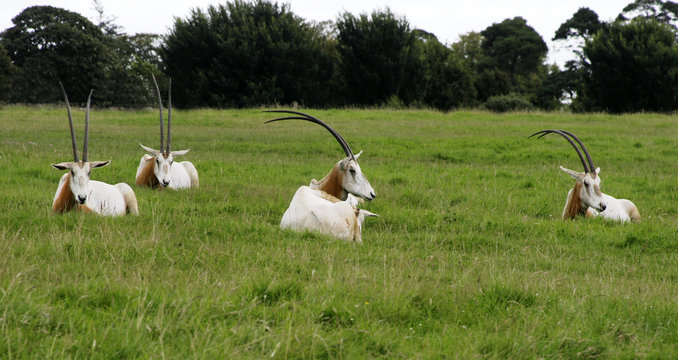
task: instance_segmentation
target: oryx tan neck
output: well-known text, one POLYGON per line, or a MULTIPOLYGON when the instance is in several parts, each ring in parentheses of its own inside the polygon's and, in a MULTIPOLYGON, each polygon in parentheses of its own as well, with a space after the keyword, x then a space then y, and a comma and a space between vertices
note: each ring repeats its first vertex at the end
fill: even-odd
POLYGON ((314 188, 322 191, 340 200, 346 200, 348 194, 343 188, 342 184, 343 178, 343 173, 339 170, 339 166, 335 164, 335 167, 324 178, 319 181, 314 181, 314 188))
POLYGON ((586 209, 580 196, 582 184, 578 182, 576 182, 568 197, 567 201, 563 215, 563 219, 573 219, 578 216, 586 215, 586 209))
POLYGON ((77 204, 73 193, 70 188, 71 175, 67 174, 66 180, 53 204, 53 211, 61 213, 72 210, 77 204))
POLYGON ((159 183, 157 178, 154 173, 155 157, 152 157, 151 160, 145 163, 140 174, 135 181, 136 185, 144 186, 148 186, 152 188, 158 187, 159 183))

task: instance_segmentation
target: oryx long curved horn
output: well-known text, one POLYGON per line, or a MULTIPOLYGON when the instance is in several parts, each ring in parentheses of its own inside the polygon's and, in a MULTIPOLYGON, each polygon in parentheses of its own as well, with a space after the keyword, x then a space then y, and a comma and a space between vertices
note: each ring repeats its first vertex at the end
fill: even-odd
POLYGON ((171 144, 170 146, 171 138, 171 124, 172 112, 171 91, 172 91, 171 84, 171 78, 169 79, 168 94, 168 116, 167 137, 167 155, 168 157, 171 150, 171 144))
POLYGON ((550 133, 555 133, 560 135, 563 137, 573 146, 577 153, 581 161, 583 166, 586 173, 590 173, 585 160, 581 152, 577 146, 572 139, 569 138, 567 134, 560 130, 544 130, 537 132, 529 136, 530 137, 540 134, 542 134, 537 138, 540 138, 549 134, 550 133))
POLYGON ((93 92, 93 88, 91 90, 88 97, 86 107, 85 126, 84 141, 82 157, 83 155, 83 162, 87 162, 88 156, 88 139, 89 125, 90 111, 91 97, 93 92))
POLYGON ((574 139, 579 144, 585 155, 588 161, 589 167, 589 168, 594 175, 595 171, 596 167, 595 167, 591 157, 587 149, 583 143, 578 137, 571 133, 567 131, 563 130, 560 130, 564 133, 568 135, 574 139))
POLYGON ((74 131, 72 117, 70 105, 66 92, 63 86, 62 82, 59 82, 64 98, 66 104, 70 129, 71 136, 72 142, 73 154, 74 158, 74 162, 79 162, 77 152, 77 147, 75 133, 74 131))
POLYGON ((287 113, 291 114, 300 115, 298 116, 292 116, 274 119, 266 121, 265 123, 284 120, 304 120, 312 122, 322 126, 330 132, 340 144, 346 155, 352 159, 355 159, 352 150, 344 139, 338 132, 322 121, 310 115, 303 113, 294 111, 286 110, 267 110, 263 112, 287 113))
POLYGON ((160 146, 159 151, 162 152, 164 147, 164 131, 163 126, 164 128, 163 122, 164 122, 163 118, 162 109, 162 102, 160 90, 157 83, 155 76, 151 73, 155 87, 158 100, 159 111, 160 117, 160 146))

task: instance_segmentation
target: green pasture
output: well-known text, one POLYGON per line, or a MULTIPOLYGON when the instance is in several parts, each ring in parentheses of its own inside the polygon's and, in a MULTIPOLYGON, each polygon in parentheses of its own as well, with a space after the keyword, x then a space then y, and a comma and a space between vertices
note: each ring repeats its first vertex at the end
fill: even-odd
MULTIPOLYGON (((502 115, 479 112, 360 110, 305 110, 335 126, 356 152, 365 151, 359 162, 378 196, 362 207, 381 215, 365 222, 362 245, 339 241, 323 235, 282 231, 277 225, 298 186, 323 177, 343 155, 339 145, 321 126, 299 121, 263 124, 273 116, 258 110, 174 110, 172 149, 192 149, 183 159, 192 161, 200 173, 200 188, 187 191, 155 191, 133 185, 143 145, 159 147, 157 111, 92 110, 89 160, 113 160, 109 166, 92 171, 92 180, 129 183, 138 197, 140 215, 112 218, 80 213, 54 214, 50 207, 61 173, 49 164, 73 160, 65 108, 5 106, 0 113, 0 359, 215 359, 508 358, 610 358, 678 358, 678 119, 674 116, 642 114, 620 116, 525 113, 502 115), (572 147, 558 135, 528 140, 529 133, 548 128, 570 129, 584 141, 601 171, 603 193, 633 200, 642 215, 641 224, 618 224, 599 219, 561 220, 560 215, 573 180, 558 169, 558 165, 581 171, 581 165, 572 147)), ((80 148, 82 144, 84 110, 73 110, 80 148)))

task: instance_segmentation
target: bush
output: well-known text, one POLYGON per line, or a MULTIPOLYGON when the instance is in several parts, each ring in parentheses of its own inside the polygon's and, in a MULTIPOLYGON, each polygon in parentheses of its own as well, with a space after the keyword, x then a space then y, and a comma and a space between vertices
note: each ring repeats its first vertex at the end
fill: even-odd
POLYGON ((513 93, 509 93, 511 94, 492 96, 483 104, 485 108, 491 111, 497 112, 520 111, 526 110, 530 110, 534 107, 528 100, 519 94, 513 93))

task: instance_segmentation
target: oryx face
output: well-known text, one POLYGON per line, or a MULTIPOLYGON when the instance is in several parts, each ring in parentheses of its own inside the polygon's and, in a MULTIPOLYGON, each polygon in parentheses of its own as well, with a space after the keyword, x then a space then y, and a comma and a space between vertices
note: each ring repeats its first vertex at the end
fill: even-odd
MULTIPOLYGON (((596 168, 594 173, 577 172, 561 167, 559 168, 574 178, 577 182, 577 184, 582 184, 579 186, 579 195, 583 204, 598 211, 604 211, 607 206, 600 188, 601 179, 598 175, 600 168, 596 168)), ((576 191, 577 186, 575 188, 576 191)))
POLYGON ((111 160, 107 161, 81 162, 67 162, 56 164, 52 164, 53 167, 60 170, 70 170, 69 179, 70 177, 69 185, 70 189, 73 194, 75 199, 81 204, 85 204, 91 191, 90 182, 90 174, 92 169, 105 166, 109 164, 111 160))
POLYGON ((190 150, 173 151, 166 153, 141 145, 142 148, 147 151, 150 155, 154 157, 154 174, 158 180, 159 184, 165 187, 169 186, 171 181, 171 168, 174 161, 173 156, 180 156, 185 154, 190 150))
POLYGON ((375 192, 366 177, 362 172, 357 160, 363 151, 354 156, 354 159, 348 157, 342 160, 339 164, 339 169, 343 172, 342 185, 344 190, 349 193, 367 200, 373 200, 376 196, 375 192))
POLYGON ((171 178, 170 177, 170 171, 173 161, 173 157, 170 152, 166 158, 164 154, 160 153, 155 156, 154 173, 160 184, 164 187, 169 186, 171 178))

